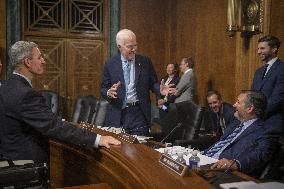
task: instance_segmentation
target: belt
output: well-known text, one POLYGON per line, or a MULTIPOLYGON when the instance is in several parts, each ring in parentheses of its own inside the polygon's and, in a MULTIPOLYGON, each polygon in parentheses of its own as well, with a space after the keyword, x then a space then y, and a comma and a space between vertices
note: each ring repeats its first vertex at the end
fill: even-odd
POLYGON ((126 107, 131 107, 139 105, 139 101, 134 102, 126 103, 126 107))

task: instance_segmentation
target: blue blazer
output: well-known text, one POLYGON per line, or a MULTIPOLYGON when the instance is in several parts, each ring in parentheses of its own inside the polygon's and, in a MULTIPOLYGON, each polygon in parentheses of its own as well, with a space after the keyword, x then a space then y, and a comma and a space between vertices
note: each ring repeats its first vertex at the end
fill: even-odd
MULTIPOLYGON (((236 159, 240 164, 240 170, 243 172, 252 176, 258 177, 260 175, 267 163, 271 158, 276 149, 279 135, 273 133, 270 129, 269 124, 265 124, 262 120, 257 120, 250 126, 232 143, 221 153, 219 159, 225 158, 231 160, 236 159)), ((239 123, 237 122, 232 122, 228 127, 226 131, 220 140, 222 140, 232 133, 235 128, 239 123)), ((205 152, 211 148, 210 146, 205 152)))
POLYGON ((267 73, 264 79, 262 81, 262 77, 264 70, 264 66, 263 66, 256 70, 253 80, 252 87, 253 90, 261 91, 267 97, 268 101, 268 105, 267 110, 268 116, 272 115, 272 114, 281 112, 281 108, 283 107, 284 103, 284 63, 279 59, 277 59, 267 73))
POLYGON ((28 82, 23 77, 13 74, 10 79, 6 80, 4 84, 0 88, 0 153, 6 157, 13 160, 33 160, 36 162, 48 162, 49 156, 49 146, 48 137, 51 137, 71 143, 79 145, 83 147, 94 147, 96 138, 96 134, 77 128, 73 125, 67 122, 63 122, 57 115, 53 114, 50 108, 46 104, 45 98, 38 92, 34 91, 28 82))
MULTIPOLYGON (((110 104, 107 109, 106 118, 106 125, 114 127, 120 127, 122 107, 126 92, 125 88, 123 71, 122 66, 121 55, 119 54, 114 57, 110 58, 105 65, 103 75, 101 86, 101 93, 102 97, 108 100, 110 104), (107 98, 107 92, 110 87, 119 81, 122 83, 117 92, 117 99, 107 98)), ((151 113, 150 90, 156 94, 158 99, 160 96, 160 84, 158 83, 156 73, 153 67, 151 60, 147 57, 139 55, 135 55, 135 85, 137 94, 139 101, 139 105, 147 121, 150 125, 151 113)))
MULTIPOLYGON (((224 102, 223 103, 223 114, 225 122, 225 128, 227 128, 227 127, 231 122, 236 121, 237 121, 236 117, 234 115, 235 109, 231 104, 224 102)), ((217 114, 211 110, 210 111, 210 116, 212 117, 213 125, 213 132, 214 130, 217 134, 218 138, 223 134, 221 132, 220 134, 220 129, 218 125, 217 114)))

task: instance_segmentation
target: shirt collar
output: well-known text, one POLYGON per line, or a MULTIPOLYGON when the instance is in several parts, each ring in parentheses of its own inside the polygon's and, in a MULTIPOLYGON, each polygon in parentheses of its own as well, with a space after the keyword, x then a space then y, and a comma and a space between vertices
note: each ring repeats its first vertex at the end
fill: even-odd
POLYGON ((184 74, 190 71, 191 70, 193 69, 191 68, 187 69, 184 73, 184 74))
POLYGON ((127 60, 130 64, 130 62, 135 62, 135 58, 132 60, 128 61, 126 58, 125 59, 121 53, 121 61, 123 62, 127 62, 127 60))
POLYGON ((13 71, 13 74, 23 77, 30 85, 32 88, 32 84, 31 80, 30 80, 25 76, 15 71, 13 71))
POLYGON ((254 119, 249 120, 242 123, 243 125, 243 130, 247 128, 254 123, 257 119, 258 118, 254 118, 254 119))
POLYGON ((272 66, 274 62, 277 62, 275 61, 279 58, 277 57, 276 57, 272 59, 266 63, 266 64, 270 65, 267 67, 271 67, 272 66))

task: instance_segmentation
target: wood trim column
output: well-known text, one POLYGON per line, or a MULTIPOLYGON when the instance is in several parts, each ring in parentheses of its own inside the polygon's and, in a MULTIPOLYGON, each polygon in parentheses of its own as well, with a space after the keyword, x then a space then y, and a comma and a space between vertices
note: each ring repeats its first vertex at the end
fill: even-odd
POLYGON ((250 89, 251 87, 252 82, 255 70, 261 66, 262 66, 262 62, 259 59, 257 53, 257 47, 258 39, 263 36, 269 34, 270 30, 270 18, 271 0, 264 0, 264 12, 263 29, 263 33, 262 33, 248 37, 248 36, 244 37, 241 33, 237 33, 236 38, 236 66, 235 79, 236 83, 235 90, 235 96, 237 96, 240 92, 242 90, 250 89))

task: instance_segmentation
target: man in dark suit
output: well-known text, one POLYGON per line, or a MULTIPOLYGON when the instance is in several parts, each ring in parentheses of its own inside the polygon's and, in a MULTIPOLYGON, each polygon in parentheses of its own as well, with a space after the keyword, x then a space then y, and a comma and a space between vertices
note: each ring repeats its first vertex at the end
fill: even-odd
POLYGON ((112 137, 108 136, 101 136, 76 127, 70 123, 62 121, 57 115, 53 114, 51 110, 46 104, 45 98, 40 93, 33 90, 32 87, 32 80, 34 76, 43 74, 43 66, 46 64, 37 45, 33 42, 23 41, 17 41, 11 48, 9 53, 14 69, 13 75, 0 87, 0 154, 5 157, 12 160, 34 160, 34 162, 48 162, 49 156, 48 150, 49 148, 48 137, 50 137, 81 146, 89 148, 101 146, 110 147, 110 145, 118 145, 121 143, 112 137))
POLYGON ((108 106, 106 117, 106 122, 108 126, 117 127, 122 127, 127 133, 139 135, 148 135, 150 122, 150 97, 149 90, 154 92, 161 103, 160 94, 160 88, 151 60, 147 57, 136 54, 137 48, 136 36, 133 32, 127 29, 121 29, 116 36, 116 41, 120 54, 117 55, 109 59, 105 65, 101 87, 101 95, 110 102, 110 106, 108 106))
POLYGON ((212 90, 207 92, 207 102, 209 106, 210 110, 210 115, 212 119, 213 123, 213 134, 216 135, 216 139, 219 140, 219 139, 224 133, 227 127, 231 122, 236 121, 236 119, 234 115, 235 111, 235 108, 230 104, 222 101, 222 98, 219 92, 215 90, 212 90))
MULTIPOLYGON (((234 106, 236 109, 235 115, 241 123, 232 122, 228 127, 224 135, 219 139, 221 140, 203 152, 206 155, 220 160, 214 164, 211 168, 228 168, 237 169, 252 176, 258 177, 272 156, 279 136, 274 134, 270 127, 270 123, 265 123, 262 119, 264 116, 267 104, 266 97, 261 92, 255 91, 243 91, 238 97, 234 106)), ((271 122, 275 119, 279 119, 279 117, 273 116, 271 122)), ((283 124, 278 122, 277 124, 283 124)))
POLYGON ((263 37, 258 40, 258 50, 257 52, 261 60, 265 65, 255 71, 252 85, 252 89, 260 91, 268 98, 267 116, 268 120, 271 115, 280 114, 283 108, 284 104, 284 65, 282 61, 277 57, 278 51, 281 43, 278 38, 270 35, 263 37))

